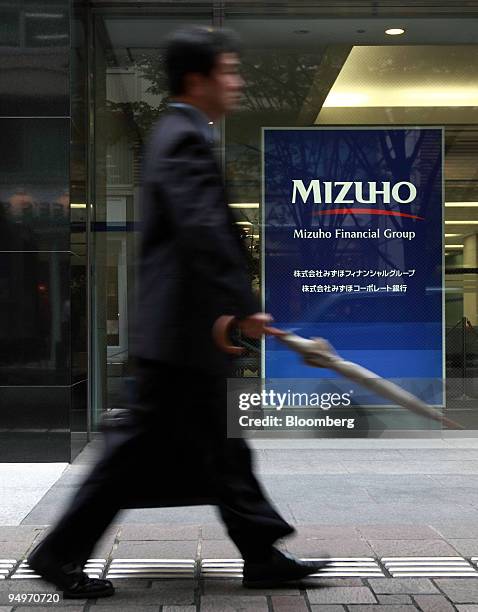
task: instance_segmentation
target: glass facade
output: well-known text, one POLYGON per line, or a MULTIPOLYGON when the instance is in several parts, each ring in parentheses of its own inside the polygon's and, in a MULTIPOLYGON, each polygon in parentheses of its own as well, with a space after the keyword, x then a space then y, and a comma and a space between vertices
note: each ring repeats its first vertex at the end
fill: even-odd
POLYGON ((1 58, 0 93, 1 153, 0 185, 0 444, 2 460, 33 461, 59 461, 70 457, 72 448, 71 419, 72 400, 77 390, 71 367, 71 321, 70 184, 70 98, 69 93, 70 71, 70 5, 65 2, 2 2, 0 9, 0 50, 1 58))
MULTIPOLYGON (((95 432, 102 411, 115 406, 130 374, 129 349, 135 290, 135 263, 138 239, 142 151, 150 129, 167 105, 167 90, 162 63, 163 43, 168 33, 185 23, 233 27, 244 40, 243 74, 247 86, 240 109, 221 124, 219 148, 229 195, 243 240, 250 253, 254 286, 260 288, 261 252, 261 132, 263 127, 362 126, 443 126, 445 130, 445 288, 447 408, 467 430, 478 430, 478 285, 478 127, 478 2, 431 1, 419 3, 370 2, 284 3, 265 8, 260 2, 191 3, 145 2, 37 2, 2 2, 0 40, 1 68, 11 81, 3 81, 0 110, 4 162, 0 171, 0 235, 4 235, 0 271, 1 346, 0 351, 0 427, 13 443, 6 455, 22 460, 14 449, 17 440, 42 440, 32 457, 46 457, 54 446, 63 458, 84 442, 86 431, 95 432), (404 28, 403 35, 386 35, 387 28, 404 28)), ((253 346, 237 363, 237 376, 260 376, 260 346, 253 346)))

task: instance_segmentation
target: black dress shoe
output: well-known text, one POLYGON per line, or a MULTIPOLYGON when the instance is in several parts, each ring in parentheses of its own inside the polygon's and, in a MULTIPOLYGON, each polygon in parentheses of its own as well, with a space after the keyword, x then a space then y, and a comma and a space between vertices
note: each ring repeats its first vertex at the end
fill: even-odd
POLYGON ((67 589, 64 589, 63 594, 64 599, 81 599, 100 598, 112 596, 115 591, 112 583, 108 580, 89 578, 84 572, 82 579, 75 585, 67 589))
POLYGON ((274 549, 269 558, 261 561, 245 561, 243 573, 243 586, 250 588, 260 588, 273 587, 286 582, 299 580, 316 573, 330 565, 330 561, 310 562, 302 561, 289 554, 274 549))
POLYGON ((52 583, 63 591, 63 595, 65 599, 82 599, 107 597, 114 594, 114 587, 110 580, 106 580, 89 578, 87 574, 83 572, 80 565, 72 563, 62 565, 54 560, 41 550, 41 543, 32 551, 27 560, 29 567, 46 580, 52 583))

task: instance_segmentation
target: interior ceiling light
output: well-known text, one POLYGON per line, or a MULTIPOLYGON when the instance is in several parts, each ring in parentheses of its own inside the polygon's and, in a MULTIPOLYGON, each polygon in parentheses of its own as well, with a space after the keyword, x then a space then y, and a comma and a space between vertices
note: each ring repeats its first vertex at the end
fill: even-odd
POLYGON ((405 33, 405 30, 401 28, 390 28, 384 31, 388 35, 392 36, 401 35, 405 33))
MULTIPOLYGON (((382 87, 368 87, 360 89, 344 88, 334 85, 323 104, 324 108, 333 107, 423 107, 428 107, 432 105, 444 107, 471 106, 478 106, 478 89, 472 86, 454 87, 445 87, 440 92, 428 85, 420 87, 391 87, 385 93, 382 87)), ((462 207, 468 204, 463 202, 462 207)))
POLYGON ((421 68, 418 60, 419 54, 414 47, 393 44, 385 47, 363 46, 356 45, 352 49, 348 58, 328 94, 323 106, 325 123, 336 122, 334 114, 326 110, 330 108, 375 107, 381 108, 424 107, 478 107, 478 90, 476 83, 474 64, 470 63, 473 68, 466 76, 459 73, 458 66, 462 62, 471 61, 461 49, 455 59, 445 59, 449 52, 440 57, 439 61, 445 63, 439 77, 434 74, 435 82, 431 76, 433 72, 432 64, 438 60, 430 55, 421 68), (408 74, 403 69, 409 60, 413 66, 416 59, 416 67, 408 74), (383 71, 379 68, 388 57, 391 61, 383 71), (364 67, 370 67, 370 72, 364 67))
POLYGON ((445 205, 447 207, 458 207, 456 208, 463 207, 478 207, 478 202, 446 202, 445 205))
POLYGON ((478 221, 464 220, 445 220, 445 224, 448 225, 478 225, 478 221))
POLYGON ((250 209, 255 208, 259 208, 259 203, 232 203, 228 205, 232 208, 245 208, 250 209))

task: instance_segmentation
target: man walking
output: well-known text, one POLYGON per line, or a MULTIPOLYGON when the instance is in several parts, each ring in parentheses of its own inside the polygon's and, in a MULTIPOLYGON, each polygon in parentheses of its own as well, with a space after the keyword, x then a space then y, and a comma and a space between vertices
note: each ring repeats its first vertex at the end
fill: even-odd
POLYGON ((244 558, 244 586, 257 587, 299 579, 317 571, 326 564, 302 562, 275 549, 274 541, 295 531, 269 503, 253 473, 249 448, 244 440, 226 439, 226 383, 231 359, 214 345, 212 337, 212 325, 221 314, 235 315, 244 334, 259 339, 272 317, 260 312, 259 302, 252 292, 245 254, 225 198, 220 169, 213 153, 213 124, 238 105, 243 85, 239 72, 239 46, 232 32, 190 26, 174 33, 166 48, 166 66, 172 97, 169 111, 154 129, 146 155, 143 195, 143 229, 139 267, 137 329, 134 353, 137 359, 138 407, 135 425, 107 450, 79 490, 61 520, 31 554, 28 561, 34 570, 64 590, 65 598, 94 598, 112 595, 115 590, 108 580, 91 579, 81 570, 102 533, 118 511, 148 497, 148 505, 164 506, 215 503, 231 538, 244 558))

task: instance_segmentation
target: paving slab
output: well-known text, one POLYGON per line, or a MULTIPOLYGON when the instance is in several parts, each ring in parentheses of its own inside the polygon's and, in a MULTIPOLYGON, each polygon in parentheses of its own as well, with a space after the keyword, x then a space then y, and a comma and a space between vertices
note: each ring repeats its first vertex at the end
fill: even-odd
POLYGON ((278 588, 247 589, 242 586, 242 580, 238 578, 234 579, 224 578, 219 579, 207 579, 202 582, 203 594, 210 596, 229 596, 229 595, 245 597, 256 597, 260 592, 260 595, 287 596, 300 596, 300 589, 296 586, 285 586, 278 588))
POLYGON ((448 539, 448 542, 457 552, 459 554, 466 557, 478 557, 478 538, 472 538, 468 539, 448 539))
POLYGON ((386 605, 392 605, 413 604, 413 601, 410 595, 402 594, 397 594, 393 595, 378 595, 377 597, 379 604, 386 605))
POLYGON ((29 541, 22 541, 20 540, 8 542, 0 542, 0 558, 6 558, 18 560, 23 559, 27 554, 30 549, 33 548, 33 544, 34 540, 29 541))
POLYGON ((293 542, 297 539, 316 539, 320 540, 351 539, 356 539, 360 537, 359 528, 351 525, 322 525, 324 524, 314 525, 309 524, 301 526, 296 533, 286 539, 287 542, 293 542))
POLYGON ((89 469, 83 465, 79 466, 75 465, 70 465, 67 469, 62 475, 58 483, 64 486, 73 486, 78 487, 85 479, 88 473, 89 469))
MULTIPOLYGON (((429 438, 381 438, 350 438, 346 439, 340 438, 304 439, 295 439, 287 440, 288 448, 303 449, 338 449, 342 450, 355 449, 368 449, 373 448, 389 450, 391 449, 412 448, 454 448, 452 447, 475 448, 478 444, 475 438, 452 438, 451 436, 444 439, 443 436, 449 432, 445 431, 436 432, 441 437, 429 438)), ((284 439, 254 439, 249 442, 254 449, 283 449, 284 445, 284 439)))
POLYGON ((195 559, 197 550, 197 543, 194 541, 149 541, 145 542, 131 541, 120 541, 112 554, 114 558, 182 558, 195 559))
POLYGON ((424 459, 415 461, 401 461, 397 462, 393 461, 349 461, 343 460, 342 463, 350 474, 365 473, 410 474, 428 475, 426 474, 478 474, 478 460, 468 460, 452 461, 442 460, 428 461, 424 459))
MULTIPOLYGON (((429 476, 432 482, 439 484, 441 487, 454 489, 463 487, 468 488, 474 488, 476 491, 476 487, 478 484, 478 475, 468 474, 460 475, 462 474, 434 474, 429 476)), ((450 517, 450 523, 456 523, 456 519, 450 517)))
POLYGON ((308 608, 304 597, 300 596, 272 596, 271 598, 272 608, 274 612, 308 612, 308 608))
POLYGON ((468 605, 457 605, 456 607, 458 611, 459 612, 478 612, 478 605, 475 605, 472 604, 468 605))
POLYGON ((158 508, 132 509, 123 511, 117 518, 115 522, 119 524, 149 524, 153 523, 179 525, 186 523, 209 523, 214 521, 217 512, 210 506, 195 506, 193 507, 158 508))
POLYGON ((126 579, 109 579, 114 583, 115 588, 128 589, 139 589, 150 588, 152 580, 136 578, 128 578, 126 579))
POLYGON ((157 608, 161 605, 193 605, 195 600, 194 586, 186 587, 181 585, 182 580, 174 581, 177 584, 164 584, 159 587, 154 587, 139 589, 126 589, 121 587, 117 587, 114 599, 108 600, 105 599, 97 600, 96 606, 100 607, 104 605, 115 606, 117 610, 123 610, 123 607, 130 606, 137 606, 141 607, 148 606, 154 606, 157 608))
POLYGON ((19 541, 23 542, 28 541, 32 541, 45 530, 43 526, 32 527, 20 525, 22 526, 0 526, 0 542, 6 542, 19 541))
POLYGON ((454 437, 452 430, 443 430, 443 441, 451 447, 462 448, 478 448, 478 440, 474 437, 465 437, 467 436, 459 437, 454 437))
MULTIPOLYGON (((163 612, 196 612, 196 606, 192 605, 190 606, 163 606, 162 611, 163 612)), ((114 612, 116 611, 111 611, 114 612)))
POLYGON ((302 540, 304 539, 289 540, 285 540, 285 545, 288 551, 301 557, 320 557, 325 555, 329 555, 334 557, 373 556, 373 551, 371 547, 365 540, 358 539, 347 539, 327 539, 320 540, 312 539, 302 540))
POLYGON ((436 532, 446 539, 463 539, 478 538, 478 516, 475 522, 460 523, 450 522, 446 523, 442 522, 436 522, 432 525, 436 532))
MULTIPOLYGON (((359 486, 367 489, 371 488, 378 488, 398 490, 420 491, 426 489, 435 485, 437 476, 418 473, 416 474, 395 474, 394 473, 371 473, 349 474, 342 476, 323 476, 319 474, 316 476, 324 489, 335 487, 341 489, 345 486, 359 486)), ((469 476, 472 478, 478 478, 478 476, 469 476)), ((446 476, 452 479, 453 476, 446 476)))
POLYGON ((214 558, 222 558, 220 559, 229 558, 242 558, 238 550, 231 540, 205 540, 201 542, 201 559, 214 558))
POLYGON ((437 539, 437 532, 430 526, 425 524, 421 525, 386 525, 378 524, 376 525, 358 525, 357 530, 361 536, 367 539, 380 540, 433 540, 437 539))
POLYGON ((107 531, 100 539, 94 548, 90 556, 92 558, 107 558, 111 555, 116 539, 116 533, 117 529, 116 528, 107 531))
POLYGON ((201 599, 201 612, 269 612, 268 603, 266 597, 257 595, 252 597, 226 597, 204 596, 201 599))
MULTIPOLYGON (((434 459, 439 460, 461 461, 463 459, 478 459, 478 450, 475 448, 468 449, 452 448, 443 448, 439 449, 428 449, 426 452, 426 456, 428 460, 434 459)), ((414 460, 423 456, 423 449, 397 449, 396 452, 400 455, 402 460, 414 460)))
POLYGON ((368 586, 364 582, 364 580, 360 578, 356 577, 357 578, 327 578, 321 579, 320 585, 324 587, 341 586, 352 586, 356 587, 363 586, 368 586))
POLYGON ((438 594, 439 592, 431 580, 424 578, 371 578, 366 580, 375 594, 438 594))
MULTIPOLYGON (((257 472, 261 475, 265 475, 269 473, 278 474, 315 474, 319 468, 319 464, 313 462, 306 458, 302 459, 298 458, 289 460, 287 457, 280 459, 262 459, 257 462, 257 472)), ((343 463, 336 461, 330 461, 320 463, 320 471, 330 475, 341 474, 346 474, 350 473, 343 463)))
POLYGON ((201 537, 203 540, 226 539, 228 537, 226 529, 221 522, 211 523, 206 522, 201 525, 200 529, 201 533, 201 537))
POLYGON ((434 496, 437 501, 447 502, 451 502, 455 499, 464 499, 468 505, 469 504, 476 509, 478 505, 478 491, 474 485, 464 487, 451 486, 444 488, 439 487, 434 492, 434 496))
POLYGON ((353 525, 380 523, 384 525, 409 524, 414 525, 426 522, 431 525, 447 519, 451 516, 457 517, 465 523, 478 520, 478 510, 470 506, 461 505, 457 503, 438 504, 400 503, 389 502, 385 503, 379 503, 361 504, 359 513, 355 504, 330 503, 318 505, 305 502, 294 502, 288 504, 295 523, 302 524, 321 520, 323 524, 338 524, 347 523, 353 525))
POLYGON ((369 487, 367 490, 371 500, 376 503, 381 504, 386 500, 392 500, 395 507, 404 504, 416 504, 420 509, 427 505, 432 506, 436 504, 461 505, 461 500, 466 499, 467 505, 472 506, 471 500, 466 497, 461 496, 459 492, 455 492, 451 490, 445 491, 430 487, 429 489, 415 490, 409 490, 398 489, 391 487, 386 490, 383 488, 369 487))
POLYGON ((121 541, 129 540, 150 541, 160 541, 164 540, 171 541, 180 540, 178 541, 195 540, 199 539, 199 524, 169 525, 146 524, 148 525, 126 525, 122 526, 118 534, 118 539, 121 541))
POLYGON ((301 474, 301 479, 294 479, 291 474, 287 474, 282 477, 283 482, 271 481, 271 476, 263 478, 269 496, 273 498, 275 502, 279 504, 292 499, 300 499, 303 495, 303 491, 307 490, 307 499, 311 502, 319 504, 335 499, 352 502, 370 503, 374 500, 366 488, 362 486, 357 486, 358 483, 349 483, 348 487, 339 487, 335 486, 329 487, 322 486, 319 475, 315 474, 301 474), (302 485, 300 481, 304 481, 302 485))
POLYGON ((478 602, 478 579, 470 579, 466 578, 458 579, 437 578, 434 581, 440 590, 454 603, 474 603, 478 602))
POLYGON ((337 605, 331 604, 329 605, 311 605, 311 608, 312 612, 341 612, 345 611, 345 607, 341 605, 337 605))
POLYGON ((35 505, 29 514, 23 519, 22 524, 29 525, 39 525, 37 524, 51 525, 55 523, 61 516, 66 508, 66 499, 63 504, 55 500, 51 501, 43 499, 36 505, 35 505))
POLYGON ((454 606, 442 595, 415 595, 414 599, 420 609, 424 612, 454 612, 454 606))
POLYGON ((376 555, 380 557, 399 556, 456 556, 456 549, 444 540, 439 539, 427 540, 390 540, 370 539, 369 543, 376 555))
MULTIPOLYGON (((151 581, 151 590, 157 593, 167 595, 174 595, 178 592, 186 594, 189 599, 192 593, 198 588, 198 584, 196 580, 192 578, 190 579, 184 579, 160 579, 151 581)), ((170 602, 172 603, 165 602, 169 605, 193 605, 193 600, 188 602, 170 602)))
POLYGON ((368 587, 363 586, 361 587, 334 587, 311 590, 313 589, 307 589, 307 595, 311 604, 343 604, 366 603, 375 604, 377 601, 373 593, 368 587))
POLYGON ((349 611, 358 612, 416 612, 416 607, 413 605, 398 604, 396 605, 383 605, 379 604, 377 605, 349 605, 348 607, 349 611))

